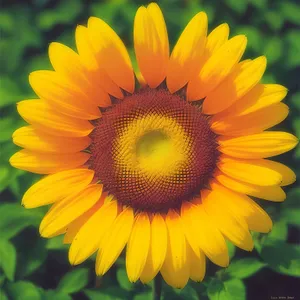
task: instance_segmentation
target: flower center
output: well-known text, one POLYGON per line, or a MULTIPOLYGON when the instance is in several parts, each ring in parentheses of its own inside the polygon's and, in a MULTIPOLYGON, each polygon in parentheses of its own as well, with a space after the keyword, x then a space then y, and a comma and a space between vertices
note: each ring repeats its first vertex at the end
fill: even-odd
POLYGON ((175 146, 171 139, 164 131, 160 130, 154 130, 146 133, 141 137, 137 140, 136 147, 136 155, 142 170, 149 173, 155 174, 159 174, 168 173, 170 169, 174 166, 174 162, 170 158, 171 155, 177 162, 182 156, 182 155, 175 146))
POLYGON ((166 211, 171 208, 179 208, 183 200, 189 200, 200 192, 210 179, 215 168, 219 153, 217 149, 216 136, 210 129, 207 119, 198 107, 191 104, 163 89, 144 89, 126 98, 103 113, 102 118, 97 121, 96 128, 92 134, 91 157, 90 163, 98 179, 104 184, 104 188, 118 200, 121 204, 130 206, 137 210, 156 211, 166 211))

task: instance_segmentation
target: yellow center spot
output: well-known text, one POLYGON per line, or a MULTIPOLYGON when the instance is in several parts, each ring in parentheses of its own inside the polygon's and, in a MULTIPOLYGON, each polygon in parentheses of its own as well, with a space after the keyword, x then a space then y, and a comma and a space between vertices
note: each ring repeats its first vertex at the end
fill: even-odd
POLYGON ((179 173, 187 164, 189 155, 192 150, 190 146, 190 140, 182 127, 174 119, 156 114, 151 114, 133 121, 123 130, 118 139, 115 149, 118 149, 116 156, 117 165, 129 175, 133 172, 137 172, 151 178, 163 176, 171 176, 179 173))

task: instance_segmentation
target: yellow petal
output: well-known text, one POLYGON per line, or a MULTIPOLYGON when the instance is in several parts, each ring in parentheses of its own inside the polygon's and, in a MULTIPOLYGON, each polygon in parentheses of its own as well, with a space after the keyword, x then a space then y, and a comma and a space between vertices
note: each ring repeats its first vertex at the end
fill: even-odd
POLYGON ((57 73, 53 71, 35 71, 30 74, 29 79, 30 84, 38 96, 44 100, 50 105, 62 113, 68 116, 75 117, 81 119, 85 119, 90 120, 99 118, 101 115, 100 111, 96 105, 91 103, 88 97, 78 88, 65 80, 64 78, 57 73))
POLYGON ((63 241, 64 244, 71 244, 77 234, 82 227, 89 219, 103 204, 103 193, 102 196, 98 202, 87 211, 80 216, 69 224, 68 223, 67 228, 63 241))
POLYGON ((22 204, 27 208, 32 208, 57 202, 63 199, 69 195, 77 193, 84 189, 92 180, 94 176, 94 171, 87 169, 74 169, 56 173, 45 177, 40 180, 29 188, 25 193, 22 200, 22 204))
POLYGON ((244 96, 223 112, 221 114, 225 116, 240 116, 248 114, 277 103, 284 99, 287 93, 287 89, 283 86, 276 84, 258 84, 244 96))
POLYGON ((213 54, 206 62, 200 72, 198 76, 191 81, 188 86, 187 93, 188 100, 198 100, 203 98, 210 92, 220 84, 230 73, 241 58, 245 50, 247 42, 247 38, 243 35, 238 35, 227 41, 217 50, 213 52, 213 54))
POLYGON ((205 47, 204 56, 205 61, 212 55, 214 51, 218 50, 228 39, 229 33, 229 27, 227 23, 223 23, 215 28, 208 36, 207 38, 207 42, 205 47))
POLYGON ((220 112, 224 110, 230 106, 236 101, 245 95, 249 91, 258 83, 262 76, 266 68, 266 58, 262 56, 250 61, 241 62, 237 65, 232 72, 221 84, 208 94, 204 101, 202 109, 205 114, 215 114, 220 112))
POLYGON ((156 3, 152 3, 146 8, 141 6, 137 11, 134 22, 134 46, 139 69, 147 83, 151 88, 155 88, 165 79, 169 56, 169 44, 166 26, 163 15, 159 7, 156 3))
POLYGON ((243 135, 247 135, 261 132, 283 121, 287 116, 289 112, 288 106, 282 103, 276 103, 276 104, 269 106, 243 116, 223 117, 219 118, 217 114, 212 118, 211 129, 216 133, 222 135, 236 136, 243 135))
POLYGON ((192 210, 194 205, 190 202, 186 201, 182 203, 181 210, 181 219, 186 238, 189 245, 195 254, 196 256, 197 254, 200 258, 200 249, 198 236, 199 234, 198 230, 192 217, 192 212, 189 210, 192 210))
POLYGON ((157 274, 161 268, 164 262, 166 254, 167 248, 167 228, 165 222, 163 218, 160 214, 155 214, 151 222, 151 232, 150 245, 147 260, 144 268, 140 277, 141 281, 144 283, 150 282, 157 274))
POLYGON ((87 136, 93 129, 92 125, 89 121, 72 118, 64 115, 55 110, 45 103, 45 101, 39 100, 25 100, 17 103, 17 109, 19 113, 25 121, 33 125, 35 128, 57 136, 78 137, 87 136))
POLYGON ((70 137, 59 137, 51 135, 35 129, 33 126, 26 126, 18 129, 13 133, 12 137, 15 144, 26 149, 39 152, 62 153, 75 153, 85 149, 90 145, 91 141, 90 137, 76 137, 78 138, 70 137))
POLYGON ((278 155, 288 151, 294 148, 298 143, 298 139, 293 135, 289 133, 283 132, 270 131, 256 134, 233 138, 221 137, 217 138, 220 146, 219 149, 222 153, 241 158, 250 158, 248 159, 264 158, 278 155))
POLYGON ((50 154, 33 152, 29 150, 23 149, 12 156, 9 161, 12 166, 16 168, 39 174, 49 174, 71 169, 79 167, 83 165, 89 159, 90 155, 86 153, 80 152, 69 154, 50 154))
POLYGON ((45 216, 42 221, 40 225, 40 234, 44 237, 48 237, 55 232, 66 226, 81 215, 90 209, 99 199, 102 193, 102 185, 98 184, 93 184, 95 185, 90 185, 83 190, 76 194, 72 194, 60 201, 54 204, 45 216))
POLYGON ((199 256, 195 254, 193 250, 189 247, 189 253, 190 259, 189 257, 190 263, 190 277, 193 281, 197 282, 201 282, 203 279, 205 275, 206 267, 206 259, 204 254, 201 250, 199 256))
POLYGON ((49 58, 54 69, 58 73, 62 75, 71 82, 78 84, 81 87, 85 87, 89 85, 89 82, 86 75, 85 69, 80 59, 79 55, 70 48, 60 43, 52 42, 49 46, 49 58))
POLYGON ((85 260, 90 256, 96 251, 97 251, 100 245, 100 242, 103 237, 109 230, 117 215, 117 201, 111 201, 106 203, 93 214, 89 219, 81 228, 76 235, 73 241, 69 251, 69 260, 71 264, 75 265, 79 264, 85 260))
POLYGON ((241 193, 249 195, 266 200, 274 201, 277 202, 281 202, 285 200, 286 199, 286 195, 282 188, 278 186, 260 186, 244 182, 237 179, 234 179, 226 175, 221 172, 217 172, 214 176, 218 181, 226 187, 235 191, 241 193))
POLYGON ((217 191, 213 190, 206 194, 208 195, 202 199, 202 204, 205 210, 218 229, 234 244, 239 247, 250 252, 253 248, 253 242, 250 232, 249 234, 248 226, 246 222, 243 218, 232 213, 228 210, 226 206, 219 200, 223 195, 217 191))
POLYGON ((88 21, 88 30, 90 38, 98 64, 106 71, 109 76, 118 86, 131 93, 134 91, 134 87, 135 83, 133 70, 129 55, 124 44, 112 28, 99 18, 91 17, 88 21))
MULTIPOLYGON (((60 77, 59 81, 61 85, 65 89, 69 87, 71 88, 70 94, 74 95, 76 90, 76 97, 73 101, 76 106, 84 105, 87 106, 87 102, 101 106, 110 106, 111 102, 108 94, 102 87, 104 83, 110 84, 106 78, 96 78, 99 74, 90 73, 84 65, 78 54, 68 47, 59 43, 51 43, 49 47, 49 54, 50 60, 56 72, 63 76, 67 80, 63 81, 60 77), (98 79, 103 81, 101 86, 98 79)), ((123 95, 116 85, 115 85, 120 94, 123 95)), ((90 46, 87 41, 86 46, 90 46)), ((63 97, 67 92, 65 90, 63 97)), ((61 100, 60 102, 66 102, 61 100)))
POLYGON ((161 269, 161 273, 164 279, 167 283, 173 287, 178 288, 183 288, 187 284, 189 277, 189 271, 190 269, 187 252, 187 247, 184 233, 181 222, 180 217, 174 210, 170 210, 166 217, 166 223, 168 231, 168 243, 166 257, 163 265, 161 269))
POLYGON ((208 35, 204 51, 199 60, 199 62, 197 62, 197 67, 199 64, 198 72, 195 74, 198 75, 199 71, 210 57, 212 56, 214 52, 220 48, 228 39, 229 33, 229 27, 227 23, 223 23, 217 27, 208 35))
POLYGON ((128 278, 130 282, 136 282, 140 277, 146 263, 147 258, 150 244, 150 223, 149 218, 147 213, 139 213, 136 217, 129 240, 127 245, 126 256, 126 267, 128 278))
POLYGON ((243 217, 246 221, 250 230, 266 233, 271 231, 272 227, 272 221, 266 212, 252 200, 248 196, 231 191, 225 187, 218 184, 212 184, 212 188, 219 196, 218 201, 222 207, 226 207, 229 212, 234 215, 243 217))
MULTIPOLYGON (((111 79, 106 72, 101 66, 96 59, 94 51, 92 46, 87 28, 81 25, 78 25, 75 34, 76 46, 81 59, 84 65, 87 70, 88 75, 88 79, 92 82, 94 86, 99 86, 104 91, 112 95, 117 98, 123 98, 123 94, 120 89, 111 79)), ((100 104, 103 104, 103 99, 98 99, 101 101, 100 104)))
POLYGON ((97 275, 104 275, 116 260, 122 251, 129 239, 133 224, 134 220, 134 214, 131 208, 127 207, 121 213, 115 220, 114 222, 103 238, 100 244, 100 248, 97 256, 96 263, 96 271, 97 275))
POLYGON ((214 224, 205 211, 202 205, 195 205, 191 203, 186 202, 186 204, 181 212, 182 219, 185 224, 189 224, 189 229, 194 231, 194 239, 198 242, 201 249, 208 257, 211 261, 220 266, 225 267, 229 265, 229 259, 227 247, 223 236, 214 224))
POLYGON ((264 160, 260 163, 264 166, 273 170, 277 172, 282 176, 282 180, 280 184, 282 186, 290 185, 296 181, 296 175, 290 168, 285 165, 281 163, 269 160, 264 160))
POLYGON ((270 186, 279 185, 282 180, 282 175, 277 171, 271 168, 266 164, 264 160, 260 159, 253 160, 237 159, 224 156, 221 156, 218 164, 218 168, 225 174, 235 179, 237 179, 247 183, 253 184, 261 186, 270 186))
POLYGON ((173 93, 181 88, 192 78, 198 74, 200 67, 200 60, 205 48, 207 31, 207 16, 204 12, 200 12, 192 18, 190 22, 189 22, 179 38, 172 52, 169 63, 167 74, 167 85, 170 92, 173 93))

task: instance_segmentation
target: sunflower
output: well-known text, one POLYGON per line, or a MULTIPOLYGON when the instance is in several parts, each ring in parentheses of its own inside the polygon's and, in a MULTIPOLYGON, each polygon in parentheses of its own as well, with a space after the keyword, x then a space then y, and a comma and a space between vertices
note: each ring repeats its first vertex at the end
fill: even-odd
POLYGON ((14 131, 13 143, 24 148, 11 157, 10 162, 13 166, 30 172, 47 175, 30 187, 23 197, 22 204, 27 208, 52 205, 40 224, 40 236, 48 238, 63 234, 65 243, 70 244, 69 259, 71 264, 78 265, 96 252, 96 273, 103 276, 126 248, 126 270, 130 281, 149 282, 160 272, 166 283, 177 288, 183 288, 189 280, 200 281, 204 278, 207 257, 216 264, 225 268, 229 263, 226 240, 247 251, 254 247, 250 231, 266 233, 272 229, 272 220, 249 196, 277 202, 284 201, 286 195, 281 187, 295 182, 295 173, 281 163, 266 159, 288 151, 297 145, 297 138, 289 133, 278 131, 264 131, 284 120, 288 114, 288 107, 280 101, 287 95, 287 89, 280 85, 259 83, 266 68, 266 57, 241 60, 248 42, 244 34, 229 38, 229 26, 224 22, 207 35, 208 20, 204 12, 197 13, 186 26, 170 55, 168 36, 163 14, 156 3, 138 9, 134 22, 134 47, 139 71, 134 71, 127 50, 118 35, 102 19, 91 17, 86 27, 79 25, 76 29, 76 52, 59 43, 50 43, 49 56, 54 70, 36 71, 30 74, 29 81, 38 98, 19 102, 16 110, 29 125, 14 131))

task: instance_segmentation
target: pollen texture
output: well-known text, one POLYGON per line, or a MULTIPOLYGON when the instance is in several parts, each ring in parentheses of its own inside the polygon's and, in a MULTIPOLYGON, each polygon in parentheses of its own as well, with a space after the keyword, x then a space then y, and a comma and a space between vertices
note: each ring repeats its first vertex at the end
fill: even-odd
POLYGON ((217 149, 216 136, 211 130, 206 116, 202 114, 200 108, 187 102, 177 95, 171 94, 166 89, 145 89, 129 96, 103 113, 101 118, 97 121, 96 127, 91 136, 92 140, 91 151, 91 167, 95 172, 96 176, 104 185, 109 193, 113 195, 121 204, 130 206, 136 210, 156 212, 166 211, 171 208, 178 208, 182 202, 193 198, 207 184, 215 169, 219 153, 217 149))

